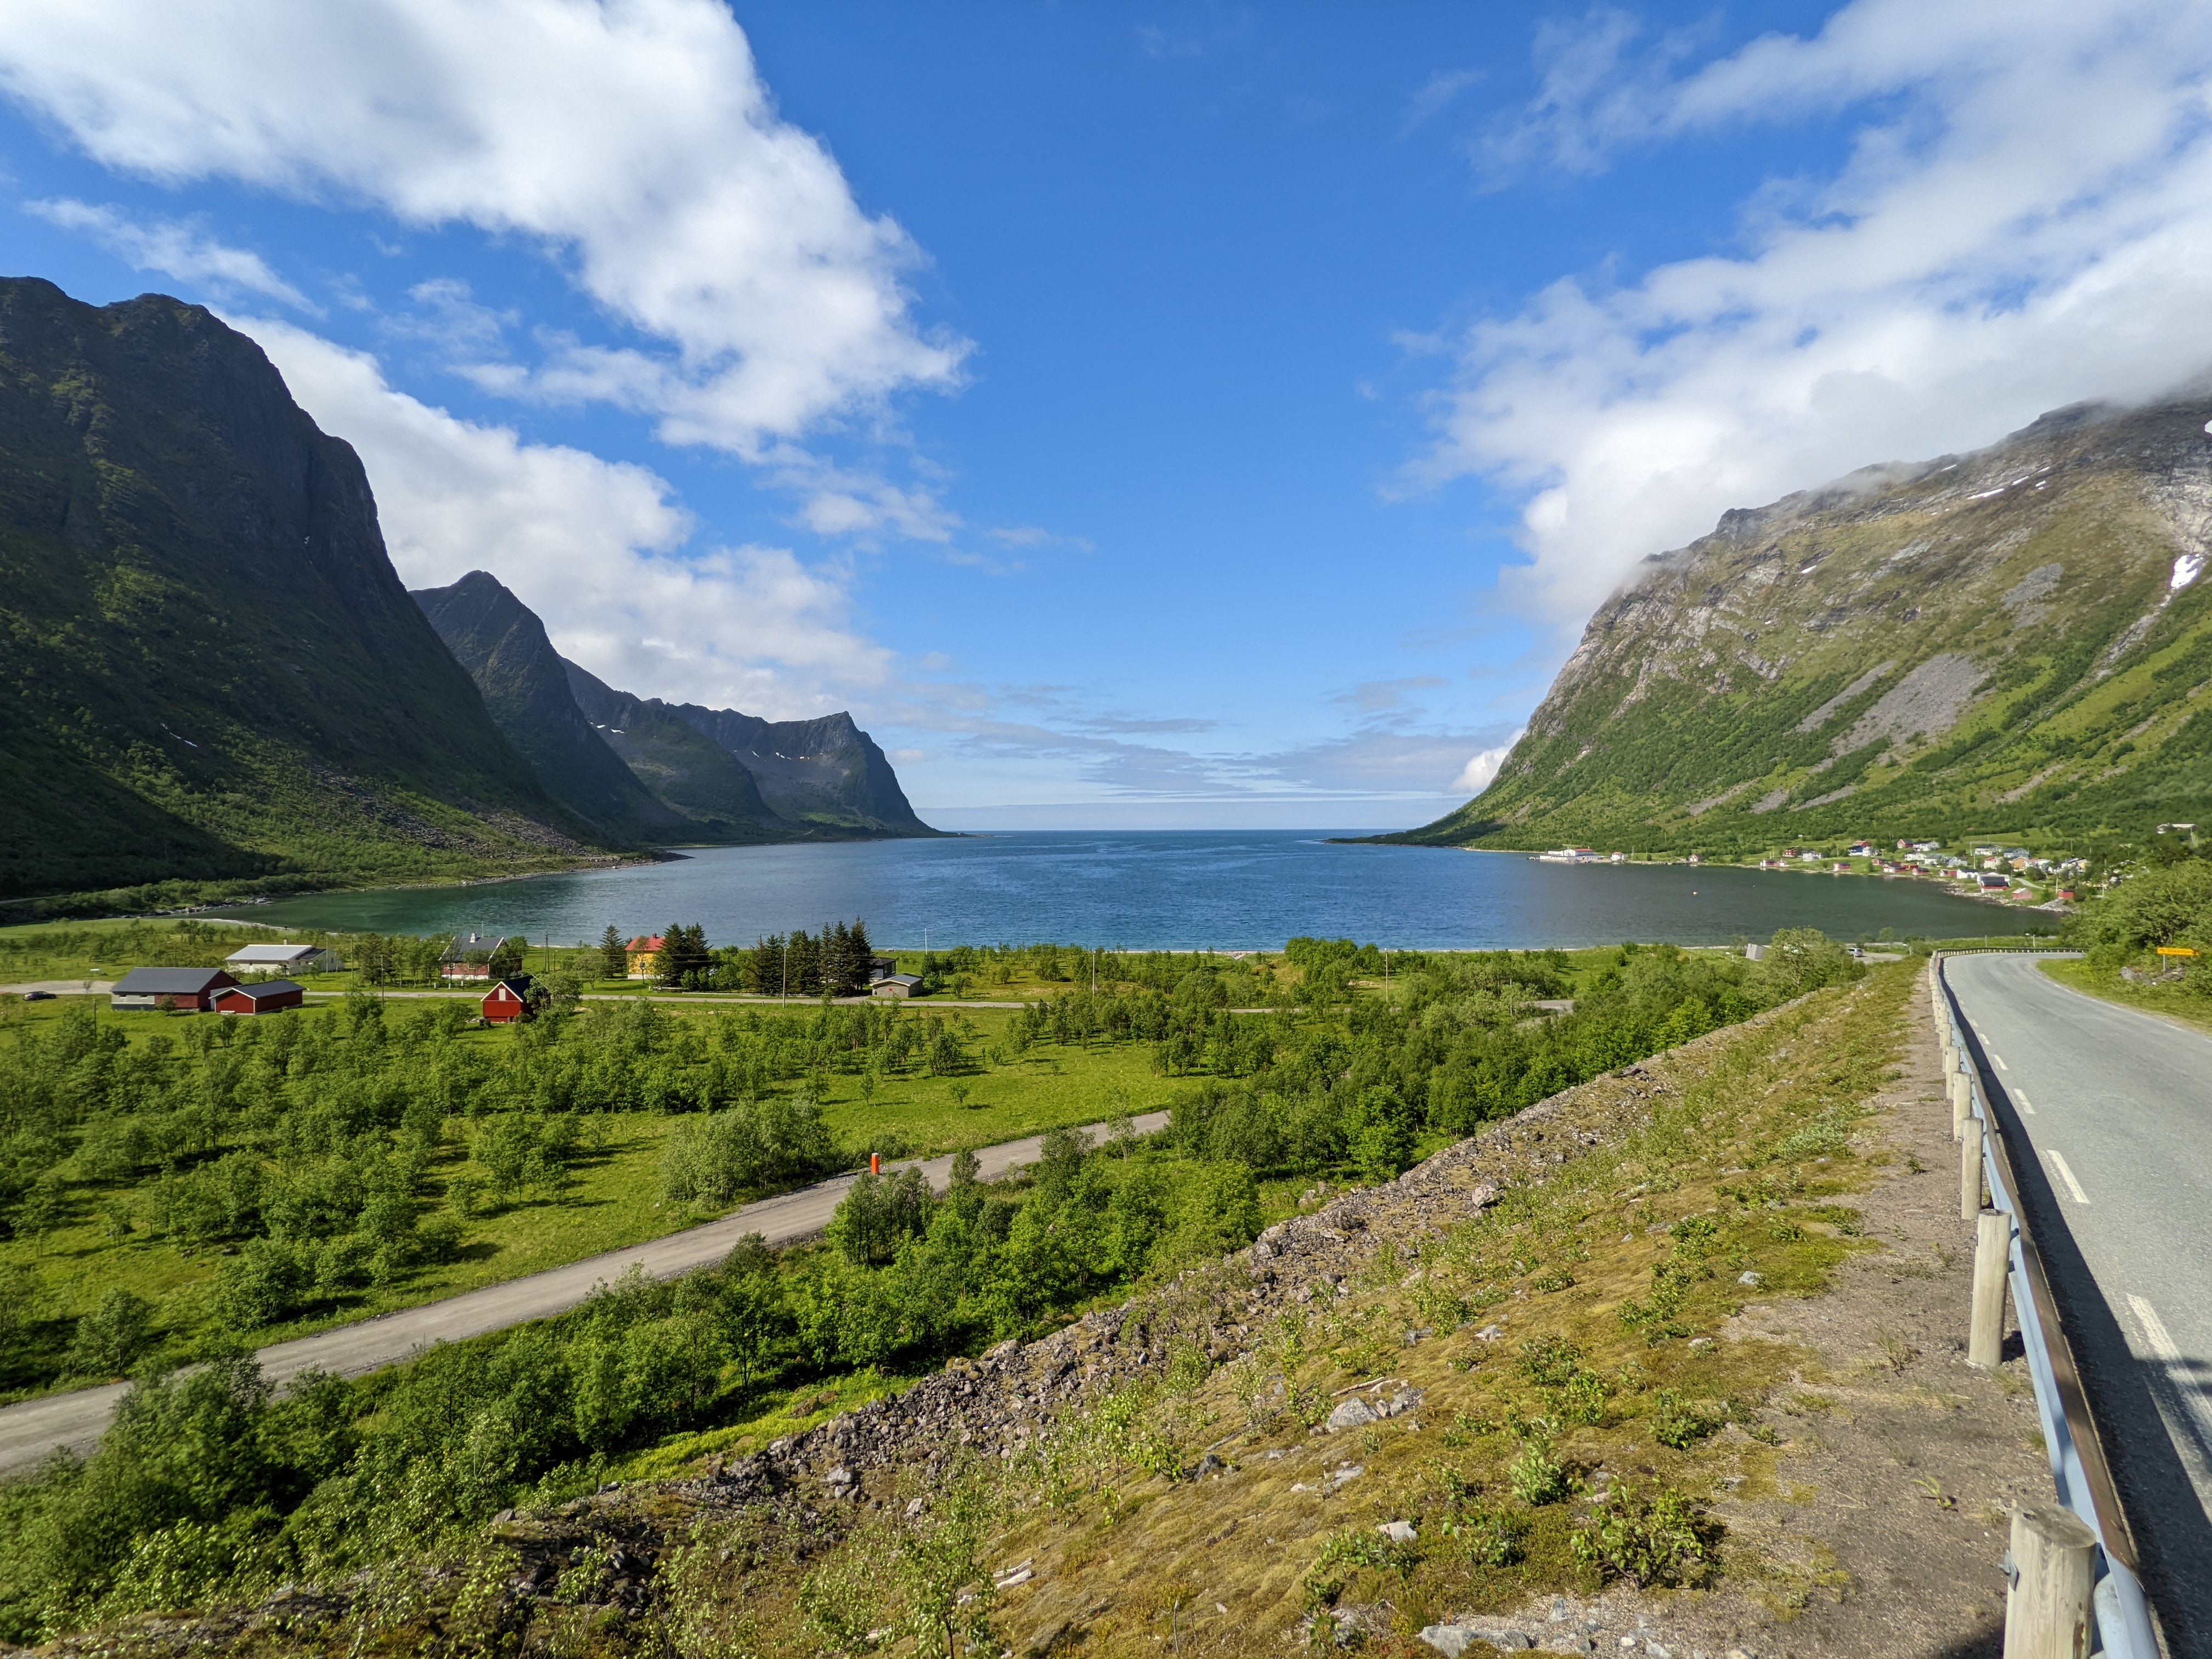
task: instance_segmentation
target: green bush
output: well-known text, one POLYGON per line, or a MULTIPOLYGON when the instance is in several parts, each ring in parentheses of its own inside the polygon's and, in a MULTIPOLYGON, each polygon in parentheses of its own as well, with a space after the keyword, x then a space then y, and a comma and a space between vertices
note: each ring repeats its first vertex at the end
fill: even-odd
POLYGON ((1571 1546, 1577 1559, 1607 1579, 1626 1578, 1640 1587, 1689 1587, 1702 1584, 1712 1571, 1717 1529, 1684 1494, 1669 1487, 1651 1497, 1625 1482, 1602 1513, 1593 1516, 1572 1533, 1571 1546))
POLYGON ((1348 1528, 1334 1534, 1327 1541, 1304 1579, 1303 1586, 1310 1607, 1333 1606, 1354 1573, 1364 1569, 1397 1571, 1401 1577, 1410 1574, 1421 1558, 1414 1546, 1395 1542, 1369 1528, 1348 1528))
POLYGON ((226 1263, 216 1283, 216 1304, 224 1325, 242 1334, 286 1320, 309 1304, 315 1292, 319 1265, 315 1247, 288 1239, 259 1238, 248 1241, 237 1257, 226 1263))
POLYGON ((1562 1501, 1572 1492, 1574 1481, 1569 1471, 1555 1456, 1555 1436, 1540 1419, 1522 1438, 1520 1454, 1508 1468, 1508 1479, 1516 1497, 1529 1507, 1542 1507, 1562 1501))
POLYGON ((1721 1425, 1720 1420, 1708 1417, 1684 1404, 1677 1392, 1662 1389, 1656 1395, 1656 1413, 1653 1428, 1654 1437, 1662 1443, 1683 1450, 1715 1432, 1721 1425))
POLYGON ((1496 1568, 1513 1565, 1523 1559, 1529 1525, 1527 1520, 1507 1510, 1478 1507, 1467 1510, 1439 1523, 1440 1531, 1452 1540, 1462 1556, 1471 1565, 1496 1568))
POLYGON ((152 1306, 146 1300, 123 1288, 109 1288, 92 1311, 79 1319, 63 1364, 67 1373, 81 1376, 111 1378, 126 1374, 153 1343, 152 1306))

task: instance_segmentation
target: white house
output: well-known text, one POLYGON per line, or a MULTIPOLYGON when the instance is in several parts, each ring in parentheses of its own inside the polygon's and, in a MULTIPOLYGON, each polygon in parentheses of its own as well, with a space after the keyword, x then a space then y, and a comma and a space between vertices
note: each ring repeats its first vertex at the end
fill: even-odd
POLYGON ((337 972, 343 967, 339 955, 332 950, 303 944, 272 943, 251 945, 244 947, 227 957, 225 965, 233 974, 265 973, 337 972))

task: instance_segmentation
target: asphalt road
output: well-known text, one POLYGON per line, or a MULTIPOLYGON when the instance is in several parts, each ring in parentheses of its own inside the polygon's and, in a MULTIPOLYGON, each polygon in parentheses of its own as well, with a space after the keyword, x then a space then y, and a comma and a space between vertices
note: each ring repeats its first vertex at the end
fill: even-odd
POLYGON ((2147 1586, 2176 1654, 2212 1655, 2212 1037, 2073 991, 2050 979, 2029 957, 1988 955, 1950 958, 1945 975, 1980 1047, 1984 1077, 2008 1133, 2031 1229, 2042 1250, 2143 1562, 2147 1586))
MULTIPOLYGON (((544 1272, 266 1347, 258 1352, 264 1376, 279 1385, 310 1368, 354 1376, 405 1361, 437 1342, 453 1341, 558 1314, 576 1306, 601 1282, 613 1280, 635 1264, 662 1279, 718 1261, 746 1234, 759 1233, 772 1245, 793 1243, 822 1231, 856 1176, 847 1175, 742 1207, 718 1221, 544 1272)), ((32 1465, 58 1446, 82 1451, 95 1444, 128 1385, 118 1383, 36 1399, 0 1409, 0 1474, 32 1465)), ((988 1181, 1040 1158, 1043 1137, 1033 1136, 978 1151, 981 1176, 988 1181)), ((922 1161, 902 1161, 886 1169, 919 1167, 940 1193, 949 1182, 952 1156, 922 1161)), ((1131 1120, 1137 1133, 1165 1127, 1170 1115, 1157 1111, 1131 1120)), ((1088 1132, 1103 1139, 1109 1126, 1094 1124, 1088 1132)))

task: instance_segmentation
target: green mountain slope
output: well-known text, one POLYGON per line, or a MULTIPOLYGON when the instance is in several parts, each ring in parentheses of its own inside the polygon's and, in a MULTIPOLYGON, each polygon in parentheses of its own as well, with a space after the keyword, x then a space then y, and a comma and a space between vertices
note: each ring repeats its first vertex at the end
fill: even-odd
POLYGON ((920 820, 907 799, 887 757, 846 712, 808 721, 772 722, 734 711, 675 704, 672 712, 736 757, 753 775, 770 807, 787 820, 824 828, 889 836, 925 836, 942 834, 920 820))
POLYGON ((1609 850, 1742 852, 1839 836, 2073 837, 2106 827, 2139 835, 2162 820, 2212 822, 2212 582, 2201 578, 2212 520, 2212 398, 2129 410, 2088 405, 2056 412, 1983 453, 1867 471, 1759 510, 1729 512, 1711 536, 1655 560, 1599 611, 1494 781, 1476 800, 1399 842, 1522 848, 1577 842, 1609 850))
POLYGON ((455 657, 475 681, 495 725, 532 767, 548 793, 586 824, 616 841, 644 842, 685 838, 696 831, 693 821, 652 793, 577 707, 564 662, 552 647, 540 619, 492 575, 477 570, 447 587, 415 591, 411 595, 455 657))
POLYGON ((368 482, 351 447, 317 429, 258 348, 200 308, 155 295, 96 309, 37 279, 0 279, 0 898, 168 882, 293 885, 540 867, 592 850, 494 726, 476 689, 402 587, 386 555, 368 482))
POLYGON ((691 727, 662 703, 614 690, 577 665, 562 659, 575 705, 640 781, 690 821, 686 833, 660 838, 737 842, 803 839, 803 832, 781 820, 768 805, 750 771, 722 748, 691 727))

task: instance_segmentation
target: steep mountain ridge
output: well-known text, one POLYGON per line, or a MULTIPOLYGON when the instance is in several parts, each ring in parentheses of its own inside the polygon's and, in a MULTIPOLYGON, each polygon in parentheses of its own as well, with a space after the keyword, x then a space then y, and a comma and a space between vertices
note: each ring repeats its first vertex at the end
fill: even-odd
POLYGON ((684 704, 672 706, 673 713, 737 757, 752 773, 770 807, 788 821, 896 836, 925 836, 941 834, 920 820, 905 796, 889 759, 846 711, 812 720, 775 722, 732 711, 684 704))
POLYGON ((539 868, 590 851, 586 830, 554 802, 495 727, 479 693, 401 586, 385 552, 369 483, 352 448, 315 427, 258 347, 200 307, 155 295, 95 308, 36 278, 0 279, 0 897, 167 882, 299 884, 539 868))
POLYGON ((1825 488, 1724 515, 1711 536, 1653 559, 1598 611, 1490 787, 1445 819, 1389 841, 1523 848, 1576 842, 1631 851, 1741 851, 1843 835, 2072 838, 2102 829, 2144 833, 2160 821, 2212 819, 2212 585, 2200 580, 2212 532, 2212 397, 2193 396, 2136 410, 2086 404, 2057 411, 1978 453, 1869 468, 1825 488))
POLYGON ((575 706, 638 780, 660 799, 692 820, 690 838, 721 841, 785 840, 793 836, 765 801, 751 774, 735 758, 657 702, 617 690, 565 658, 562 661, 575 706))
POLYGON ((641 842, 681 838, 692 822, 648 790, 577 706, 563 659, 555 651, 539 618, 489 574, 477 570, 444 588, 416 591, 412 596, 448 647, 475 680, 492 717, 511 744, 529 762, 547 792, 582 821, 617 841, 641 842))
POLYGON ((936 835, 912 811, 887 757, 846 712, 810 721, 773 722, 735 711, 672 704, 620 691, 556 653, 539 618, 491 574, 477 570, 447 587, 416 591, 412 597, 479 686, 494 719, 556 800, 605 836, 635 842, 754 842, 936 835))

